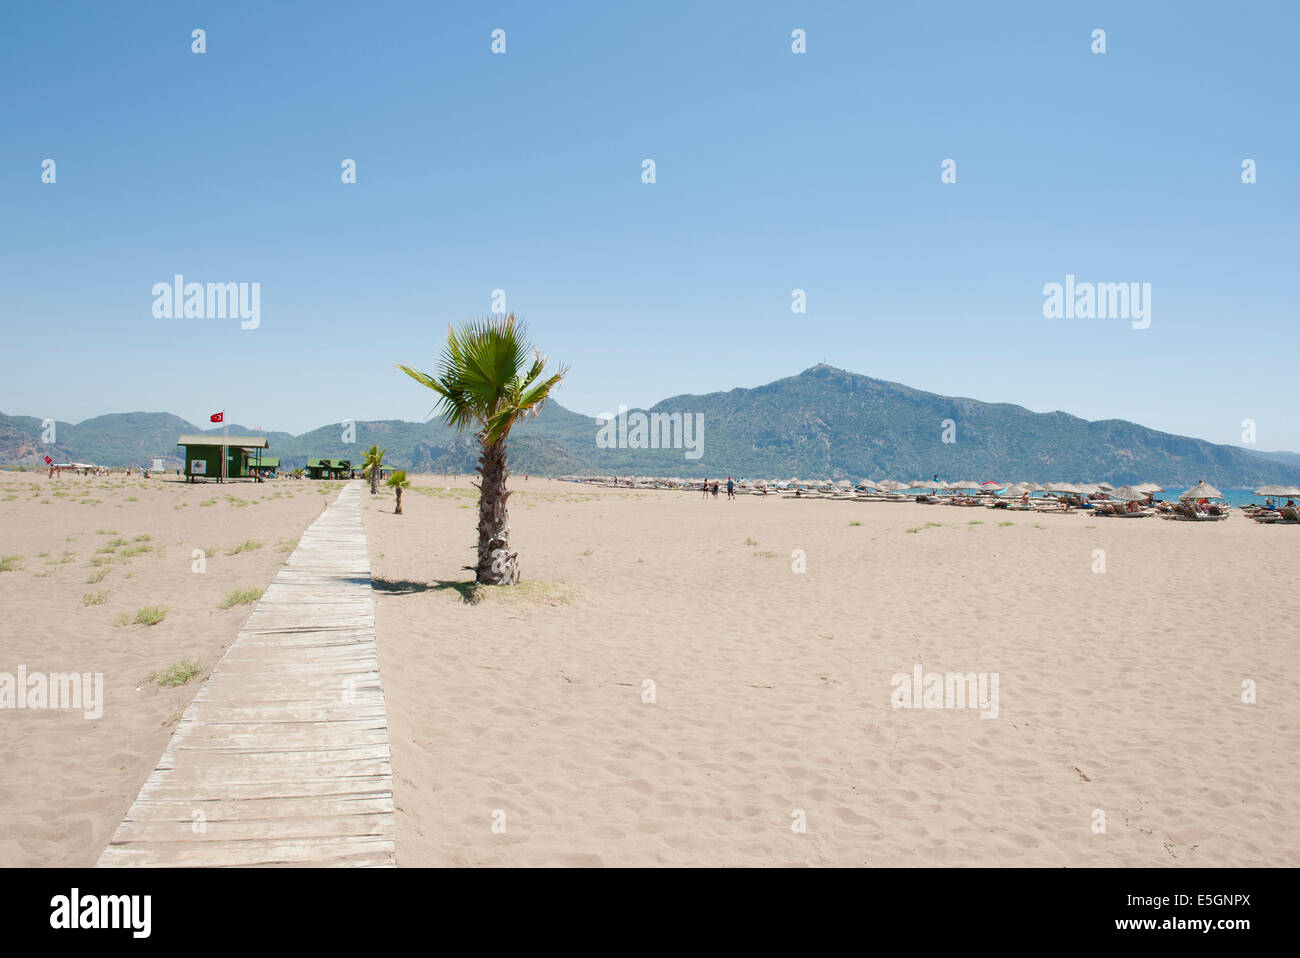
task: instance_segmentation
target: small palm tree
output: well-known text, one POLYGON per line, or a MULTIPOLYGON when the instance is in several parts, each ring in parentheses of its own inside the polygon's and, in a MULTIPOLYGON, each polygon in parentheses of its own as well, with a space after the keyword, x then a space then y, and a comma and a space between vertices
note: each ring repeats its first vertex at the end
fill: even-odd
POLYGON ((370 481, 370 490, 372 495, 377 495, 380 476, 383 466, 383 460, 386 450, 380 450, 377 445, 373 445, 364 453, 363 469, 370 481))
POLYGON ((481 449, 477 471, 481 476, 478 528, 476 583, 507 586, 519 582, 517 555, 509 551, 507 438, 515 425, 537 414, 567 371, 565 367, 543 380, 546 358, 527 341, 525 326, 511 314, 503 318, 470 321, 450 329, 437 374, 423 373, 399 364, 397 368, 439 395, 435 410, 459 433, 474 425, 481 449))
POLYGON ((396 493, 396 498, 395 515, 402 515, 402 491, 410 487, 410 483, 404 470, 397 470, 391 474, 389 478, 385 481, 386 485, 395 489, 396 493))

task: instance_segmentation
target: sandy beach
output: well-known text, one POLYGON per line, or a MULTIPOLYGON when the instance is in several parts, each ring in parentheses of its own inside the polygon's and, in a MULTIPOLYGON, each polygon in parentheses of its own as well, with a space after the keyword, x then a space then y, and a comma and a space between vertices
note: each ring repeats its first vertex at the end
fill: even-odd
POLYGON ((0 866, 92 866, 166 747, 180 715, 246 619, 252 604, 220 608, 233 593, 267 586, 305 527, 337 492, 340 484, 295 482, 188 485, 175 478, 93 478, 0 471, 0 557, 11 557, 0 577, 0 605, 5 612, 0 641, 0 673, 103 673, 103 715, 87 720, 84 710, 0 710, 0 866), (148 677, 185 660, 205 667, 182 686, 162 687, 148 677), (155 625, 117 625, 118 618, 161 606, 165 617, 155 625), (205 552, 204 572, 194 572, 194 549, 205 552))
POLYGON ((810 501, 754 496, 702 501, 698 494, 610 490, 515 476, 511 541, 520 554, 526 586, 470 605, 462 596, 473 556, 475 494, 465 481, 420 476, 398 518, 387 495, 363 504, 374 572, 381 670, 389 704, 400 865, 1006 865, 1031 866, 1294 865, 1300 856, 1297 732, 1294 568, 1300 544, 1292 528, 1258 526, 1240 516, 1212 526, 889 503, 810 501), (891 676, 925 671, 999 674, 998 717, 967 709, 895 709, 891 676), (1258 702, 1241 702, 1246 680, 1257 682, 1258 702), (806 572, 792 572, 794 550, 805 552, 806 572), (642 701, 645 680, 654 682, 654 703, 642 701))
MULTIPOLYGON (((1029 866, 1294 865, 1300 856, 1296 621, 1300 608, 1293 581, 1300 540, 1293 527, 1261 527, 1239 515, 1218 524, 1099 520, 1082 514, 1041 516, 903 503, 862 503, 607 489, 513 476, 512 543, 521 556, 524 585, 480 594, 470 587, 477 495, 465 477, 417 476, 397 517, 390 492, 361 499, 374 579, 379 655, 391 740, 399 865, 710 865, 1029 866), (922 672, 997 674, 996 718, 976 708, 893 708, 894 675, 922 672), (1257 703, 1242 703, 1244 681, 1257 683, 1257 703)), ((0 473, 0 557, 17 557, 0 576, 5 621, 0 670, 103 672, 105 705, 98 719, 58 710, 0 712, 0 865, 92 865, 155 764, 205 672, 169 689, 148 677, 186 659, 211 667, 236 635, 253 605, 220 608, 234 591, 265 588, 302 532, 341 485, 291 480, 225 485, 0 473), (118 618, 158 604, 168 610, 158 625, 116 625, 118 618), (205 550, 206 572, 192 572, 192 549, 205 550)))

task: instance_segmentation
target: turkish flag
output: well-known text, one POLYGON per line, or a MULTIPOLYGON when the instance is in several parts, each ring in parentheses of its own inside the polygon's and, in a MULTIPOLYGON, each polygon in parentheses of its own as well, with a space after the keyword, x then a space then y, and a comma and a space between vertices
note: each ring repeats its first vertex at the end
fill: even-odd
POLYGON ((224 421, 224 412, 213 414, 210 417, 210 422, 215 423, 220 423, 224 421))
POLYGON ((47 456, 46 455, 45 460, 46 464, 52 464, 52 460, 51 457, 47 456))

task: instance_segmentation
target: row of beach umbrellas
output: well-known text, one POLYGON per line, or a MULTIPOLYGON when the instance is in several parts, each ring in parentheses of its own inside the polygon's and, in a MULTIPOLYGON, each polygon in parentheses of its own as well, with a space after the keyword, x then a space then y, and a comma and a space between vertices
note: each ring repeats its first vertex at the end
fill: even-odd
MULTIPOLYGON (((896 493, 906 490, 921 490, 957 492, 973 491, 1010 498, 1037 493, 1089 496, 1104 494, 1111 499, 1123 501, 1143 500, 1167 490, 1154 483, 1141 483, 1117 488, 1107 483, 1078 484, 1066 482, 1051 482, 1043 484, 1028 481, 1005 484, 992 480, 976 481, 914 480, 906 482, 890 479, 879 481, 864 479, 855 484, 846 479, 835 480, 803 480, 793 476, 790 480, 741 479, 738 483, 739 488, 759 488, 770 486, 780 489, 813 489, 847 493, 854 491, 896 493)), ((1179 495, 1179 500, 1224 499, 1221 491, 1203 481, 1179 495)), ((1300 497, 1300 487, 1280 485, 1267 485, 1255 490, 1255 494, 1262 497, 1300 497)), ((638 481, 693 489, 701 480, 676 477, 637 477, 638 481)), ((575 481, 618 481, 613 477, 591 477, 565 476, 560 478, 575 481)))

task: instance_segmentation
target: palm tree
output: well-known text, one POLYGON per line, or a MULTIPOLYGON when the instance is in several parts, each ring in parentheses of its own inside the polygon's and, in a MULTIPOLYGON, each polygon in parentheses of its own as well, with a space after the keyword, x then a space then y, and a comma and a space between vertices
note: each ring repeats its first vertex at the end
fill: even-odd
POLYGON ((378 495, 378 485, 383 465, 383 460, 386 450, 379 450, 377 445, 373 445, 364 455, 363 467, 370 480, 371 495, 378 495))
POLYGON ((424 373, 399 364, 397 368, 439 395, 435 410, 460 433, 474 425, 480 448, 478 472, 481 476, 478 528, 476 583, 507 586, 519 582, 517 554, 509 552, 507 439, 514 425, 537 414, 567 371, 567 367, 543 380, 546 358, 528 342, 524 325, 512 313, 505 317, 470 321, 450 329, 436 374, 424 373))
POLYGON ((396 493, 396 498, 395 515, 402 515, 402 494, 403 490, 410 487, 410 483, 404 470, 397 470, 391 474, 389 478, 385 481, 386 485, 395 489, 396 493))

